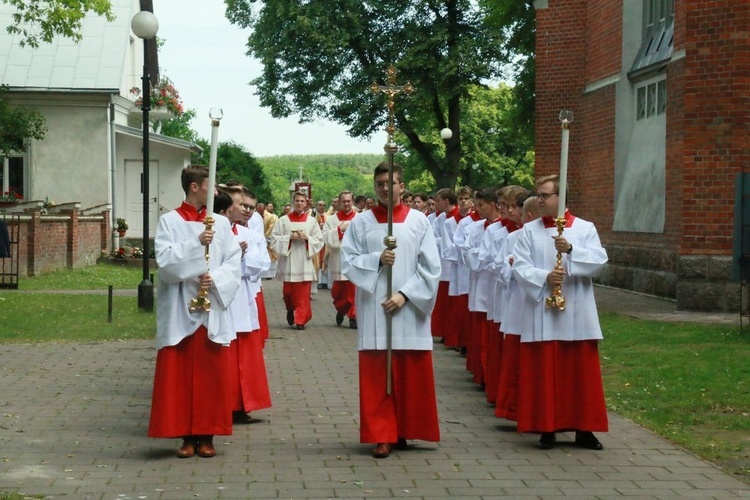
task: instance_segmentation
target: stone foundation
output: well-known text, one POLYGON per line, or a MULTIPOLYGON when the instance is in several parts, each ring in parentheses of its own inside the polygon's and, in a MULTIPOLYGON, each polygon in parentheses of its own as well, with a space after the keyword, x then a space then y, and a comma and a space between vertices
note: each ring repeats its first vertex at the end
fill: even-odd
POLYGON ((673 252, 661 249, 607 245, 609 262, 597 281, 600 284, 677 300, 677 310, 703 311, 740 312, 741 296, 740 284, 731 280, 731 271, 732 257, 728 255, 677 255, 673 252))

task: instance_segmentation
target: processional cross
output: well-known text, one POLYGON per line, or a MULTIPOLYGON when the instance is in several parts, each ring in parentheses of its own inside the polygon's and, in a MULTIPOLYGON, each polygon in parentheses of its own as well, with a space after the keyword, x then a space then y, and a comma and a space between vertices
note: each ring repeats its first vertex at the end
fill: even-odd
MULTIPOLYGON (((397 245, 396 239, 393 235, 393 174, 394 154, 398 150, 393 138, 395 131, 394 117, 395 99, 397 95, 402 93, 408 95, 415 90, 409 81, 403 85, 396 85, 396 69, 391 65, 387 71, 386 85, 380 85, 375 82, 371 84, 370 89, 373 94, 383 94, 387 95, 388 121, 386 128, 388 135, 387 142, 384 147, 388 162, 388 181, 390 186, 388 190, 387 235, 384 239, 384 245, 391 250, 395 249, 397 245)), ((389 396, 392 392, 392 317, 391 313, 386 313, 386 349, 387 353, 386 360, 386 392, 389 396)), ((387 266, 387 299, 393 295, 392 277, 392 266, 387 266)))

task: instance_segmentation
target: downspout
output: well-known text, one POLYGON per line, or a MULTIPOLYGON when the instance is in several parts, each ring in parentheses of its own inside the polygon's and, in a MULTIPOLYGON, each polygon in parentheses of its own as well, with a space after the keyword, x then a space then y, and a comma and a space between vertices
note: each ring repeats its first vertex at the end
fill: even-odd
POLYGON ((119 234, 115 231, 116 211, 116 147, 116 132, 114 94, 111 94, 109 109, 110 115, 110 157, 109 161, 110 165, 109 191, 110 217, 110 226, 112 237, 111 239, 112 245, 111 251, 115 251, 119 246, 119 234))

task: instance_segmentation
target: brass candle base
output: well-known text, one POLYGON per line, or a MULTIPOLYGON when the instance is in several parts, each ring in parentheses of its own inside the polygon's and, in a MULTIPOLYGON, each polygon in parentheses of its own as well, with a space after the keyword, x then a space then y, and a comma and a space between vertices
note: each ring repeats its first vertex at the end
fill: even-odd
MULTIPOLYGON (((545 299, 545 306, 549 309, 555 309, 561 311, 565 311, 565 298, 562 293, 561 285, 556 285, 553 289, 551 296, 545 299)), ((566 221, 564 217, 554 219, 558 230, 558 236, 562 236, 566 221)), ((562 270, 562 254, 559 252, 557 253, 555 270, 562 270)))
MULTIPOLYGON (((197 311, 209 312, 211 307, 211 303, 208 297, 208 289, 201 288, 197 296, 190 300, 188 307, 189 307, 190 312, 199 312, 197 311)), ((211 230, 215 222, 212 216, 208 215, 205 219, 204 223, 207 230, 211 230)), ((205 245, 205 258, 207 271, 210 271, 209 262, 209 245, 205 245)))

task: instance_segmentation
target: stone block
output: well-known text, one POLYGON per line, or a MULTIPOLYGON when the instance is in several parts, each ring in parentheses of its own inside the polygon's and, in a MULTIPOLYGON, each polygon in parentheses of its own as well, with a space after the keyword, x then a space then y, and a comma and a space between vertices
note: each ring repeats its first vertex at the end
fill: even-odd
POLYGON ((731 279, 732 257, 730 256, 711 256, 708 260, 708 277, 712 280, 727 280, 731 279))
POLYGON ((677 284, 677 292, 676 294, 678 310, 713 312, 723 311, 725 290, 725 283, 709 282, 701 280, 680 280, 677 284))
POLYGON ((689 256, 680 256, 678 262, 678 278, 680 281, 687 280, 695 280, 708 278, 708 263, 709 257, 701 255, 697 256, 687 255, 689 256))

